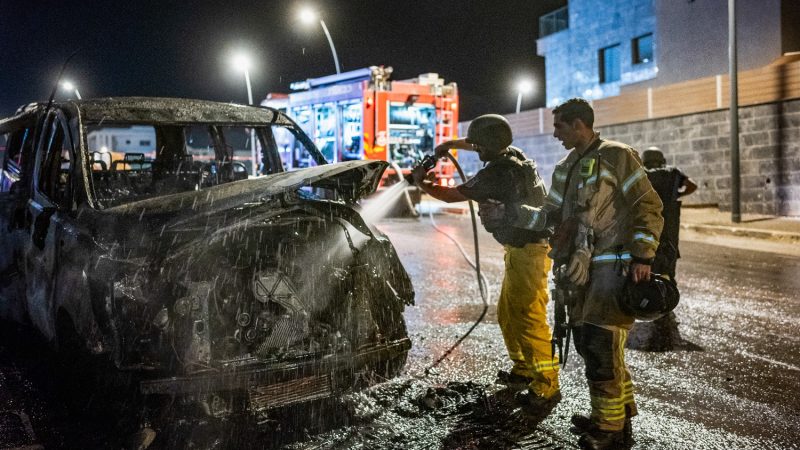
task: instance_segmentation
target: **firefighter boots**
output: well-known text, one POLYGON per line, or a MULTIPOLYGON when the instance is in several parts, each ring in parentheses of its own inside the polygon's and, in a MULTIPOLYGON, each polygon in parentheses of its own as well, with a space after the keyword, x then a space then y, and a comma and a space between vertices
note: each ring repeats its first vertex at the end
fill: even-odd
POLYGON ((582 434, 578 442, 580 448, 586 450, 614 450, 626 448, 623 431, 604 431, 595 429, 584 434, 582 434))
POLYGON ((528 388, 527 392, 521 392, 516 395, 515 399, 518 404, 527 408, 538 409, 552 409, 556 404, 560 402, 562 397, 560 391, 556 391, 556 393, 549 397, 545 397, 537 394, 528 388))
POLYGON ((517 373, 500 370, 497 374, 496 384, 504 385, 511 389, 520 390, 526 389, 533 380, 533 378, 518 374, 517 373))
MULTIPOLYGON (((571 417, 571 422, 574 426, 569 430, 575 434, 583 435, 594 433, 599 431, 588 415, 576 414, 571 417)), ((622 431, 622 443, 629 446, 635 443, 632 433, 632 422, 630 417, 626 417, 623 430, 622 431)))

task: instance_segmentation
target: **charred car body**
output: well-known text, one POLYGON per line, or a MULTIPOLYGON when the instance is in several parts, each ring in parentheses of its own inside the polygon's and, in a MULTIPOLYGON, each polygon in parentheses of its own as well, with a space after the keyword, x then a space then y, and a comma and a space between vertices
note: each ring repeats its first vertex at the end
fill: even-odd
POLYGON ((376 189, 386 162, 358 161, 328 165, 316 147, 294 122, 276 110, 193 100, 140 98, 109 98, 22 107, 14 117, 0 121, 0 132, 5 142, 0 209, 0 316, 33 324, 60 352, 70 345, 113 364, 116 371, 133 371, 142 393, 188 396, 199 401, 210 415, 225 416, 242 407, 251 412, 327 396, 351 388, 362 375, 395 376, 403 366, 410 345, 402 313, 413 301, 413 288, 389 240, 360 217, 355 202, 376 189), (285 173, 274 137, 279 134, 298 151, 307 151, 319 165, 285 173), (248 148, 253 137, 261 159, 261 177, 247 179, 247 168, 235 159, 236 146, 248 148))

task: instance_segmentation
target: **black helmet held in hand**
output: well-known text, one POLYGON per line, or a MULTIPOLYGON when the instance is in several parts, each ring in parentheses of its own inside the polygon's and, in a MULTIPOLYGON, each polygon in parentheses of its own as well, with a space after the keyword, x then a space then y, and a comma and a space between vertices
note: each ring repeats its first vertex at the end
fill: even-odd
POLYGON ((511 126, 505 117, 495 114, 486 114, 476 118, 469 124, 467 135, 466 142, 470 144, 474 144, 494 150, 499 150, 508 147, 513 142, 511 126))
POLYGON ((628 279, 619 300, 621 310, 639 320, 648 321, 655 320, 672 311, 678 304, 680 295, 675 282, 668 278, 658 274, 652 274, 650 280, 636 283, 628 279))

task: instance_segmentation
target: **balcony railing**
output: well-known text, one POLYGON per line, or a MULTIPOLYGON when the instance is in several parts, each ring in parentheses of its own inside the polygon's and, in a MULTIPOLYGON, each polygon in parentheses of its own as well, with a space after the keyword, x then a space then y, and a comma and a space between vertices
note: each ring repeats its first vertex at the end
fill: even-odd
POLYGON ((565 6, 540 17, 539 20, 539 38, 544 37, 558 32, 568 28, 569 26, 568 6, 565 6))

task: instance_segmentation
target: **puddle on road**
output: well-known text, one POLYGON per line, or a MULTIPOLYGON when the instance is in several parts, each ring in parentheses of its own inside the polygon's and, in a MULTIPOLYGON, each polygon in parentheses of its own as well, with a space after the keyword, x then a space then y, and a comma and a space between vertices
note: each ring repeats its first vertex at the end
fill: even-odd
POLYGON ((515 405, 513 392, 471 382, 450 382, 438 385, 415 379, 404 379, 391 382, 342 398, 341 402, 349 420, 346 426, 312 437, 304 442, 286 447, 291 449, 320 448, 422 449, 427 448, 464 449, 489 448, 532 448, 549 449, 564 448, 568 445, 536 427, 550 411, 529 411, 515 405))
POLYGON ((184 412, 168 417, 163 417, 159 424, 153 424, 157 434, 150 449, 169 449, 178 448, 211 449, 233 448, 244 449, 423 449, 438 448, 442 449, 523 448, 550 449, 575 448, 569 437, 561 438, 539 425, 552 410, 533 410, 516 406, 514 399, 515 391, 501 389, 497 386, 467 382, 451 382, 436 384, 426 380, 403 377, 339 398, 276 410, 269 418, 257 424, 245 419, 216 421, 184 412))
POLYGON ((671 313, 654 321, 636 321, 629 332, 626 349, 654 352, 663 352, 684 350, 685 351, 704 351, 702 347, 682 337, 679 331, 678 322, 674 313, 671 313))

